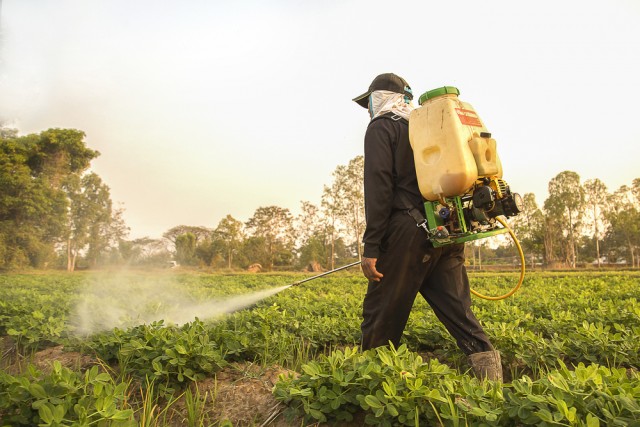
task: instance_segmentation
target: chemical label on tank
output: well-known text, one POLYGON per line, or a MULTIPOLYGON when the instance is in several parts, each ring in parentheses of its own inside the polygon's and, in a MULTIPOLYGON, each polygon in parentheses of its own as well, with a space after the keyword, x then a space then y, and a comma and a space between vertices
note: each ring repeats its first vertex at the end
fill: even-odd
POLYGON ((456 111, 460 120, 463 125, 478 127, 482 127, 483 126, 478 116, 475 111, 471 110, 463 109, 456 108, 456 111))

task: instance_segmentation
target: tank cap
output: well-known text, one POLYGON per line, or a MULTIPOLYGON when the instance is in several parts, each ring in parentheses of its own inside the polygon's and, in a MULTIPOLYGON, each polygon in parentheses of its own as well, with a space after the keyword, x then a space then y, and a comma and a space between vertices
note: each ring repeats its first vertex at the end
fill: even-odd
POLYGON ((439 88, 428 91, 422 94, 419 98, 419 105, 422 105, 426 100, 434 98, 438 96, 449 94, 453 94, 458 95, 460 94, 459 90, 455 87, 451 86, 445 86, 440 88, 439 88))

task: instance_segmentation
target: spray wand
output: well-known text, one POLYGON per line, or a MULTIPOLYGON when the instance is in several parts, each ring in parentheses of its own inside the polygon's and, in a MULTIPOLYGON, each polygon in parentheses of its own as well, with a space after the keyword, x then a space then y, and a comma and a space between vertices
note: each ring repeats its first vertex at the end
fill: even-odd
POLYGON ((361 262, 362 261, 357 261, 346 265, 342 266, 326 272, 321 273, 321 274, 304 279, 291 284, 290 286, 296 286, 306 282, 309 281, 334 273, 338 271, 346 269, 360 264, 361 262))

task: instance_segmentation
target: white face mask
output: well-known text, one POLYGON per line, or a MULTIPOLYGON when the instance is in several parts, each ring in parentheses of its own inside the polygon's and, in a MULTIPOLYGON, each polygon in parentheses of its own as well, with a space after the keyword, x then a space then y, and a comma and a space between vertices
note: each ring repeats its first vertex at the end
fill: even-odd
POLYGON ((414 108, 410 101, 408 103, 403 94, 401 94, 389 91, 382 90, 372 92, 369 97, 369 114, 372 119, 388 112, 392 112, 408 120, 409 115, 414 108))

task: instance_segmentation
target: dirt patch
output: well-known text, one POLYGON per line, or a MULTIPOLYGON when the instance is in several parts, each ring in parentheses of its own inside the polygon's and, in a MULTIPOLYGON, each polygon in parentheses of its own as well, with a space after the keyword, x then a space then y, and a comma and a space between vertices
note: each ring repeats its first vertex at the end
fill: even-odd
MULTIPOLYGON (((298 373, 277 366, 263 367, 248 363, 233 364, 218 374, 215 379, 208 379, 197 383, 198 391, 202 395, 204 390, 208 390, 215 397, 214 408, 214 417, 211 421, 219 423, 229 421, 233 426, 290 427, 305 425, 302 418, 290 420, 285 419, 284 414, 285 406, 277 401, 272 394, 272 389, 281 374, 298 376, 298 373)), ((310 426, 327 427, 357 427, 365 425, 364 418, 364 413, 357 413, 353 422, 346 422, 327 424, 310 424, 310 426)), ((196 389, 194 384, 191 389, 196 389)))
POLYGON ((83 371, 98 363, 96 359, 88 355, 72 351, 64 351, 64 346, 60 346, 50 347, 27 356, 21 356, 14 353, 12 361, 3 368, 8 374, 15 375, 24 372, 29 364, 33 365, 45 374, 51 373, 54 361, 58 361, 64 367, 76 371, 83 371))
MULTIPOLYGON (((292 425, 284 420, 282 414, 284 406, 274 399, 272 390, 280 374, 291 372, 278 366, 263 367, 248 363, 233 364, 221 371, 213 378, 208 378, 191 384, 189 388, 190 394, 202 403, 202 411, 198 416, 210 423, 221 423, 226 420, 234 426, 270 426, 283 427, 292 425)), ((174 403, 172 408, 179 416, 173 419, 175 423, 179 419, 185 421, 188 417, 187 399, 183 397, 174 403)), ((301 425, 298 420, 294 425, 301 425)))

